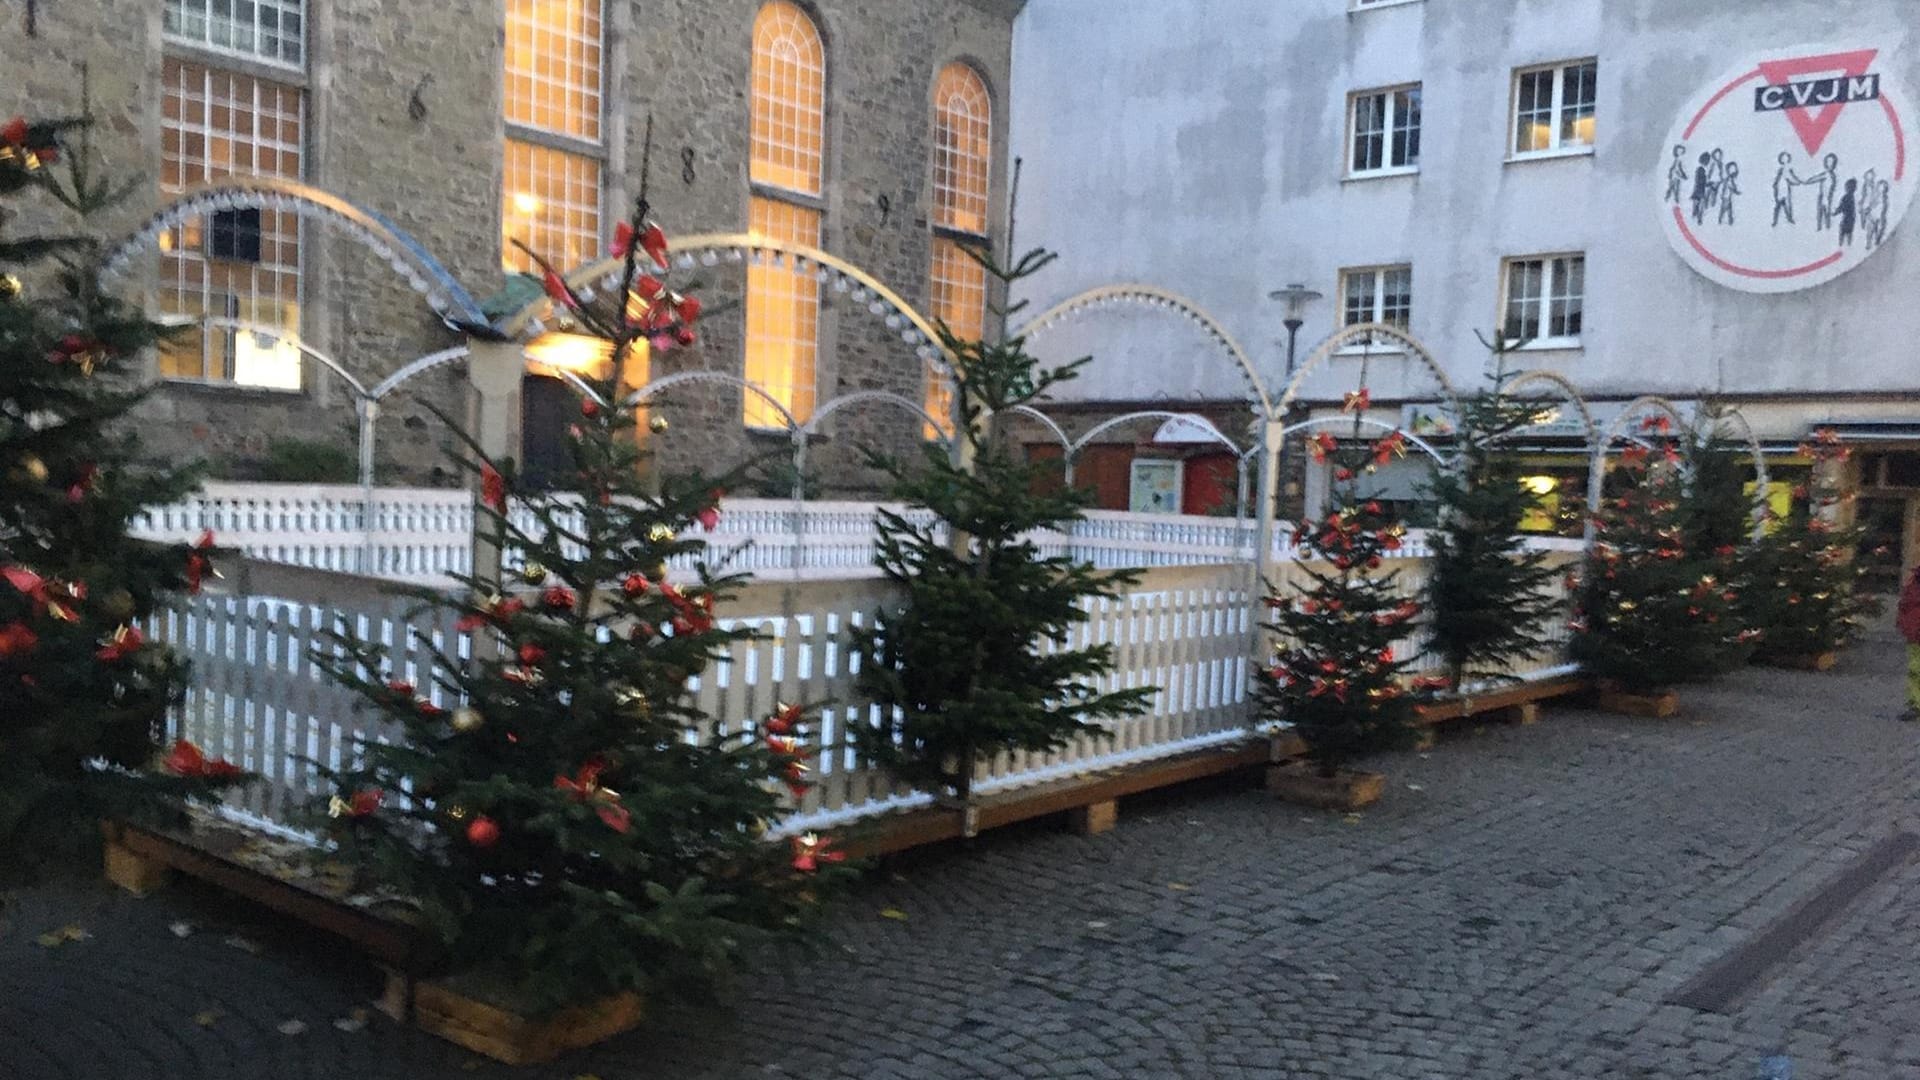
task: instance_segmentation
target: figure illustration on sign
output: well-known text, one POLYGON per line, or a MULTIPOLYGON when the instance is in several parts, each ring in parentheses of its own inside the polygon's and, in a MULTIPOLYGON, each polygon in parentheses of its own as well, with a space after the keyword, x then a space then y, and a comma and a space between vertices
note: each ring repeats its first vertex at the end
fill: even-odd
POLYGON ((1856 192, 1859 184, 1858 180, 1848 179, 1845 184, 1844 193, 1834 208, 1834 214, 1839 220, 1839 243, 1843 246, 1852 246, 1858 211, 1856 192))
POLYGON ((1717 147, 1711 151, 1711 159, 1708 169, 1708 189, 1707 200, 1709 208, 1716 204, 1720 194, 1725 172, 1724 151, 1717 147))
POLYGON ((1870 251, 1884 243, 1889 225, 1891 198, 1891 183, 1883 179, 1877 182, 1877 192, 1875 196, 1877 212, 1873 225, 1867 236, 1867 244, 1870 251))
POLYGON ((1799 176, 1792 166, 1793 154, 1783 150, 1778 157, 1779 168, 1773 183, 1773 194, 1774 200, 1772 226, 1777 228, 1783 219, 1790 225, 1795 223, 1794 208, 1794 188, 1806 182, 1799 176))
POLYGON ((1824 231, 1833 225, 1836 210, 1835 203, 1839 193, 1838 155, 1829 152, 1823 160, 1824 171, 1817 175, 1813 182, 1818 184, 1816 216, 1816 230, 1824 231))
POLYGON ((1673 147, 1673 158, 1667 175, 1668 185, 1665 198, 1667 202, 1677 205, 1683 201, 1688 172, 1685 161, 1686 148, 1684 144, 1678 144, 1673 147))
POLYGON ((1712 162, 1711 154, 1703 151, 1699 156, 1699 163, 1695 170, 1691 199, 1694 220, 1697 225, 1704 225, 1706 211, 1712 200, 1713 181, 1710 169, 1712 162))
POLYGON ((1725 167, 1725 173, 1720 183, 1717 195, 1719 208, 1718 223, 1731 226, 1735 224, 1735 212, 1734 199, 1742 193, 1738 183, 1739 167, 1737 162, 1728 162, 1725 167))
POLYGON ((1874 235, 1877 221, 1880 214, 1878 198, 1878 187, 1877 170, 1869 168, 1861 179, 1858 202, 1858 218, 1859 230, 1867 247, 1871 249, 1875 246, 1874 235))

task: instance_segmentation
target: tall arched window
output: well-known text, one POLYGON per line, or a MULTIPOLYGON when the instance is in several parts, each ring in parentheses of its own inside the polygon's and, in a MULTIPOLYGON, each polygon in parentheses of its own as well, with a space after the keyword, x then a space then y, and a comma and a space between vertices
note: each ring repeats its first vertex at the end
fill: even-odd
POLYGON ((605 36, 602 0, 506 0, 503 110, 507 133, 503 148, 502 265, 509 271, 532 271, 535 262, 515 244, 522 244, 562 268, 570 269, 593 259, 600 247, 602 186, 607 149, 603 129, 603 91, 605 36))
MULTIPOLYGON (((754 25, 750 180, 752 185, 749 230, 756 235, 818 247, 821 243, 825 151, 826 54, 819 28, 801 8, 787 0, 773 0, 761 8, 754 25)), ((746 378, 762 387, 803 422, 814 409, 818 344, 819 283, 812 277, 774 264, 748 268, 746 378)), ((779 427, 783 423, 774 408, 756 395, 744 395, 744 421, 751 427, 779 427)))
MULTIPOLYGON (((987 272, 963 250, 963 243, 987 243, 992 144, 992 103, 983 78, 967 64, 955 62, 941 69, 935 82, 933 107, 933 238, 931 255, 930 294, 934 313, 960 338, 983 337, 987 299, 987 272)), ((952 389, 948 380, 929 376, 927 383, 927 411, 944 421, 952 410, 952 389)))

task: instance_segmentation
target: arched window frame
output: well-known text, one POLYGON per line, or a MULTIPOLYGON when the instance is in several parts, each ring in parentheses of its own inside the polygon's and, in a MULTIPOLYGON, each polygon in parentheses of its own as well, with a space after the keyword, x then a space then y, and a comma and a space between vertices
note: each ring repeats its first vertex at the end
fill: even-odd
MULTIPOLYGON (((984 338, 989 297, 987 272, 963 250, 968 244, 988 244, 993 170, 994 127, 993 97, 984 76, 971 64, 957 59, 943 66, 933 78, 930 164, 933 196, 928 293, 932 312, 962 338, 984 338)), ((934 417, 949 418, 954 407, 951 381, 928 368, 925 380, 926 409, 934 417)))
MULTIPOLYGON (((750 82, 749 233, 815 247, 822 247, 829 163, 828 124, 829 54, 820 22, 812 12, 792 0, 768 0, 754 20, 750 82)), ((763 388, 804 423, 816 405, 820 352, 820 285, 814 277, 770 264, 748 267, 745 377, 763 388)), ((743 421, 749 428, 777 428, 783 424, 776 410, 756 395, 743 393, 743 421)))

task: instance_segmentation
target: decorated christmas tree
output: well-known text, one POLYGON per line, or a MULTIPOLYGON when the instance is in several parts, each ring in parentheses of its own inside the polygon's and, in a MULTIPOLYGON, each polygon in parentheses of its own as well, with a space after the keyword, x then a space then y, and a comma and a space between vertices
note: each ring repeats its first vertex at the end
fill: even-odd
POLYGON ((1821 430, 1799 450, 1815 464, 1809 483, 1795 488, 1788 515, 1771 520, 1769 531, 1750 558, 1749 590, 1743 594, 1751 623, 1762 630, 1756 655, 1765 661, 1807 663, 1846 646, 1861 632, 1865 619, 1879 609, 1876 601, 1859 587, 1866 568, 1856 555, 1865 530, 1838 524, 1843 497, 1831 467, 1851 453, 1831 430, 1821 430))
POLYGON ((1501 442, 1534 423, 1540 405, 1504 394, 1503 350, 1496 349, 1496 367, 1491 387, 1462 400, 1455 438, 1458 455, 1450 465, 1434 467, 1429 491, 1438 508, 1438 524, 1427 536, 1433 554, 1426 593, 1431 649, 1442 659, 1449 684, 1458 691, 1470 682, 1511 678, 1511 666, 1540 648, 1545 624, 1561 607, 1551 591, 1556 572, 1543 551, 1529 550, 1519 525, 1538 505, 1540 497, 1523 484, 1520 459, 1501 442))
MULTIPOLYGON (((891 497, 938 520, 917 522, 908 514, 882 511, 876 560, 887 577, 902 586, 907 603, 859 635, 867 659, 859 686, 880 705, 878 722, 850 730, 856 748, 909 784, 965 801, 979 763, 997 752, 1054 750, 1106 721, 1143 712, 1154 690, 1139 688, 1101 692, 1095 684, 1114 667, 1111 645, 1068 648, 1071 631, 1087 620, 1085 601, 1115 595, 1138 577, 1132 572, 1103 572, 1068 555, 1043 556, 1033 536, 1078 521, 1087 502, 1080 491, 1043 491, 1044 466, 1027 463, 1000 433, 1000 419, 1073 377, 1086 360, 1046 369, 1018 338, 996 341, 961 338, 943 323, 936 327, 953 365, 957 455, 933 442, 915 459, 871 453, 873 464, 892 478, 891 497)), ((1043 268, 1053 257, 1036 251, 1005 268, 984 251, 970 251, 1002 290, 1043 268)), ((1019 308, 994 307, 1000 321, 1019 308)))
MULTIPOLYGON (((1332 482, 1326 513, 1320 519, 1300 521, 1294 535, 1304 557, 1297 567, 1298 580, 1268 593, 1271 621, 1262 626, 1275 637, 1272 664, 1255 673, 1255 695, 1262 724, 1286 724, 1305 742, 1309 760, 1322 777, 1333 777, 1360 757, 1413 744, 1416 697, 1445 683, 1443 678, 1409 677, 1412 658, 1406 645, 1422 607, 1399 586, 1400 571, 1386 569, 1384 562, 1400 549, 1405 528, 1387 503, 1360 495, 1358 479, 1404 453, 1405 436, 1396 431, 1370 444, 1351 439, 1345 446, 1324 430, 1307 441, 1314 462, 1332 467, 1332 482)), ((1368 406, 1366 390, 1347 395, 1346 408, 1358 414, 1368 406)))
POLYGON ((356 762, 333 775, 332 834, 378 884, 412 898, 448 947, 454 967, 515 990, 515 1004, 539 1011, 615 993, 718 980, 753 942, 796 931, 816 903, 818 869, 842 858, 828 839, 806 834, 775 842, 764 835, 807 789, 811 756, 802 709, 788 704, 763 717, 706 716, 690 696, 687 683, 751 631, 721 626, 714 613, 743 579, 713 573, 696 530, 715 525, 722 480, 661 474, 643 483, 635 410, 618 402, 623 369, 640 341, 660 351, 693 341, 700 304, 666 285, 666 239, 642 203, 614 243, 627 262, 622 289, 597 298, 575 290, 543 263, 546 291, 579 329, 609 342, 611 369, 589 378, 579 420, 568 430, 572 467, 548 492, 516 502, 524 516, 508 514, 518 490, 513 464, 474 453, 464 464, 479 475, 481 525, 520 559, 514 572, 473 577, 460 598, 418 590, 423 609, 452 613, 473 637, 471 660, 444 648, 432 674, 411 685, 390 669, 383 648, 345 632, 320 661, 387 721, 388 731, 358 743, 356 762), (670 580, 668 563, 695 560, 695 580, 670 580))
POLYGON ((196 590, 209 568, 209 537, 197 551, 130 540, 128 523, 147 506, 178 500, 197 484, 190 473, 141 463, 126 417, 140 397, 141 353, 157 341, 161 328, 96 288, 99 242, 89 231, 95 216, 118 202, 127 191, 93 174, 85 119, 33 123, 17 117, 0 126, 0 198, 9 203, 0 224, 30 217, 60 231, 26 236, 0 234, 0 553, 0 882, 25 876, 57 859, 82 856, 97 844, 102 819, 161 824, 175 820, 186 798, 211 796, 240 779, 237 768, 182 743, 163 755, 159 741, 168 708, 180 699, 188 672, 172 651, 146 638, 141 625, 175 590, 196 590))
MULTIPOLYGON (((1760 626, 1752 609, 1756 568, 1754 536, 1758 493, 1750 486, 1752 471, 1748 452, 1731 438, 1725 411, 1712 402, 1706 404, 1688 437, 1687 471, 1682 510, 1685 543, 1689 556, 1718 580, 1728 584, 1739 598, 1731 615, 1744 627, 1760 626)), ((1721 638, 1721 654, 1712 666, 1727 671, 1747 661, 1755 649, 1756 638, 1736 635, 1721 638)))
MULTIPOLYGON (((1615 473, 1620 490, 1606 501, 1597 521, 1597 535, 1577 593, 1572 655, 1589 675, 1627 692, 1650 694, 1722 674, 1729 662, 1729 643, 1750 644, 1757 635, 1741 626, 1737 613, 1738 594, 1713 562, 1688 549, 1685 475, 1680 454, 1669 441, 1657 453, 1638 442, 1621 451, 1615 473)), ((1667 434, 1670 426, 1655 421, 1643 426, 1648 439, 1667 434)))

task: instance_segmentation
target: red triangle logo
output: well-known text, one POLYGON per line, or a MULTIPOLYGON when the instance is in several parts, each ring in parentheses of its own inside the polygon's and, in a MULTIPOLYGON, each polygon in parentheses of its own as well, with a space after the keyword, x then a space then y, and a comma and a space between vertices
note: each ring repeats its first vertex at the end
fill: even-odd
MULTIPOLYGON (((1784 85, 1801 76, 1843 74, 1849 77, 1858 77, 1866 75, 1878 53, 1877 48, 1786 60, 1766 61, 1759 64, 1759 70, 1770 85, 1784 85)), ((1836 102, 1820 107, 1794 107, 1783 110, 1809 155, 1817 155, 1839 118, 1845 102, 1836 102)))

